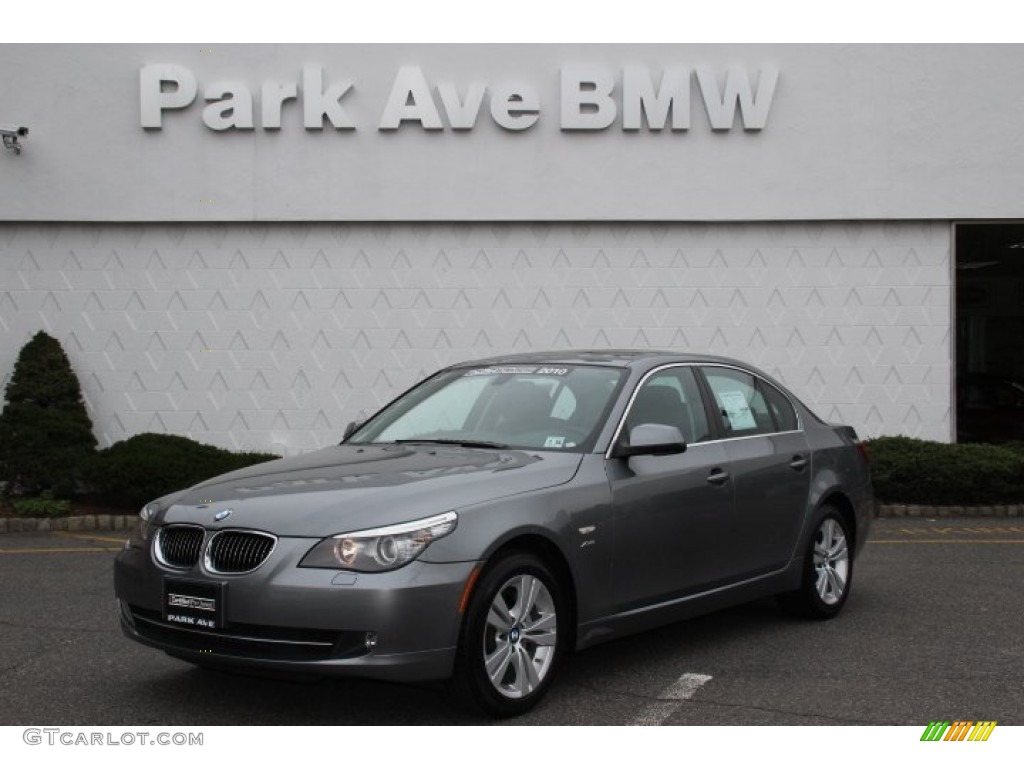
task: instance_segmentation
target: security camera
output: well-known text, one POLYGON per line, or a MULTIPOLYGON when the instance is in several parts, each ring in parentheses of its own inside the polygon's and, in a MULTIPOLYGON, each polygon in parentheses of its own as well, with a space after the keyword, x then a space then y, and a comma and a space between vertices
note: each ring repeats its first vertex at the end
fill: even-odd
POLYGON ((0 137, 2 137, 3 144, 5 148, 13 150, 16 154, 20 154, 21 146, 19 143, 19 139, 28 135, 29 130, 26 126, 0 125, 0 137))

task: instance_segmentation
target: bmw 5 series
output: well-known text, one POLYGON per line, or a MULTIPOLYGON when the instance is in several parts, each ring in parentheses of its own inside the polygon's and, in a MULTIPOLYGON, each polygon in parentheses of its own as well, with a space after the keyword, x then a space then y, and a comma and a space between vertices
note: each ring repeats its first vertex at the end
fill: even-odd
POLYGON ((864 545, 871 520, 872 492, 867 458, 852 427, 825 423, 773 378, 743 362, 717 357, 666 352, 600 350, 498 357, 450 366, 410 389, 363 423, 351 425, 339 445, 225 474, 147 504, 114 567, 122 630, 131 639, 204 667, 264 669, 409 681, 446 679, 454 694, 494 716, 512 716, 527 711, 545 696, 566 653, 642 630, 768 595, 803 616, 826 620, 838 614, 851 593, 855 557, 864 545))

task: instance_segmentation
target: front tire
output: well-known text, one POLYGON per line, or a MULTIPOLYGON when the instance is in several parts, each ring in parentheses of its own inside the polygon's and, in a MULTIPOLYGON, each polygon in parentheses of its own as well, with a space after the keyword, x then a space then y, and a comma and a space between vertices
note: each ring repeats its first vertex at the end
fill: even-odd
POLYGON ((503 556, 486 569, 471 597, 460 635, 452 687, 459 700, 474 706, 495 717, 510 717, 522 714, 533 708, 547 692, 560 661, 568 632, 563 592, 554 575, 540 559, 530 553, 514 552, 503 556))
POLYGON ((816 619, 830 619, 841 611, 849 595, 853 575, 852 540, 847 522, 841 513, 832 506, 822 507, 814 534, 808 543, 804 558, 804 568, 801 586, 798 590, 778 596, 783 607, 794 614, 816 619))

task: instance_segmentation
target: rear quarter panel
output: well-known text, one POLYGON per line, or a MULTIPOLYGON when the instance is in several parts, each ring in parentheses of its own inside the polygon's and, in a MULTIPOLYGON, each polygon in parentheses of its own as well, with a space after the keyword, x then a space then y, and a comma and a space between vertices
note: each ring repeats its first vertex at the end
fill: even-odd
POLYGON ((812 475, 808 503, 808 512, 798 552, 802 552, 809 537, 814 534, 813 527, 815 512, 832 497, 839 495, 848 502, 853 511, 855 520, 854 543, 854 556, 860 553, 866 540, 874 514, 874 497, 869 468, 852 438, 839 434, 830 426, 817 421, 813 416, 805 416, 807 438, 812 452, 812 475))

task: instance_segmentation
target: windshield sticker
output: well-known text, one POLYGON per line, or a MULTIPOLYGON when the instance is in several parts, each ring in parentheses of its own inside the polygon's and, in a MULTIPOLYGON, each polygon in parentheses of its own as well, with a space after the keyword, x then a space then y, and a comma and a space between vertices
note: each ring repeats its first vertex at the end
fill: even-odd
POLYGON ((507 375, 530 375, 528 374, 551 376, 565 376, 572 372, 572 368, 567 367, 531 366, 495 366, 486 368, 474 369, 467 371, 464 375, 465 377, 482 376, 507 375))
POLYGON ((756 423, 749 406, 743 393, 739 391, 717 393, 717 397, 728 419, 730 428, 734 430, 756 429, 756 423))
POLYGON ((476 376, 485 376, 515 374, 533 374, 537 370, 535 366, 526 367, 506 366, 501 367, 493 367, 470 370, 463 375, 467 377, 476 376))
POLYGON ((544 446, 546 448, 564 448, 565 440, 564 436, 548 436, 545 441, 544 446))

